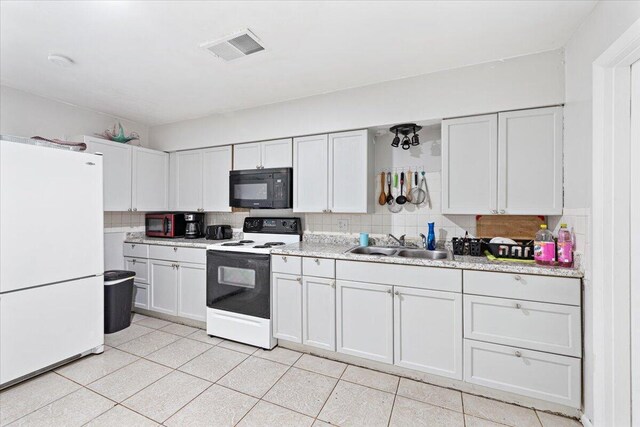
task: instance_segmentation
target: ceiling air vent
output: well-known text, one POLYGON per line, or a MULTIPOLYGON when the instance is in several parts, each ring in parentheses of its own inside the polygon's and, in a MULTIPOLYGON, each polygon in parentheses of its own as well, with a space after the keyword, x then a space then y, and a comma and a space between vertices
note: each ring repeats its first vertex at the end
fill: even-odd
POLYGON ((230 61, 256 53, 264 50, 264 46, 260 44, 259 39, 249 30, 247 29, 242 31, 215 41, 201 44, 200 47, 204 48, 216 56, 226 61, 230 61))

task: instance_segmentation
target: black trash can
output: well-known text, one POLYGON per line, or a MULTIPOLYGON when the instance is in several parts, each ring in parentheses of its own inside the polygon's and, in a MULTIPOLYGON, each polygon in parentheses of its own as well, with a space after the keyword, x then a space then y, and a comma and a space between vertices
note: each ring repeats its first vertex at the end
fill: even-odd
POLYGON ((131 316, 133 292, 133 283, 136 272, 120 270, 111 270, 104 273, 104 333, 109 334, 117 332, 130 326, 131 322, 131 316))

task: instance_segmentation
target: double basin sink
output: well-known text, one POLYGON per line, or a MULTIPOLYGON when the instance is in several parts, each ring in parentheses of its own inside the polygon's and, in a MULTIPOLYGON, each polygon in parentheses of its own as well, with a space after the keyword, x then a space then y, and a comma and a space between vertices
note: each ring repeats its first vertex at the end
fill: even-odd
POLYGON ((348 253, 357 254, 383 256, 409 258, 428 259, 434 260, 447 259, 449 255, 449 252, 445 250, 427 250, 419 248, 414 248, 402 246, 360 246, 347 251, 348 253))

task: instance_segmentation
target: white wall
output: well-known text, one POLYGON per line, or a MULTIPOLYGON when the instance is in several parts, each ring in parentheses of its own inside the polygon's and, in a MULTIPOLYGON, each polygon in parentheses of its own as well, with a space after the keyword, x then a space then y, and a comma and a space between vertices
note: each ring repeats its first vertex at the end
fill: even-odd
POLYGON ((36 136, 62 138, 66 135, 91 135, 102 132, 120 121, 128 134, 132 131, 138 132, 141 138, 141 145, 148 146, 148 126, 69 104, 45 98, 6 86, 0 86, 0 134, 4 134, 20 136, 36 136))
POLYGON ((564 144, 565 168, 564 172, 565 192, 565 212, 577 211, 585 214, 583 220, 586 224, 585 247, 585 297, 584 301, 585 335, 584 381, 585 415, 592 420, 594 403, 593 376, 593 289, 591 281, 590 261, 591 219, 590 210, 592 206, 591 192, 592 172, 592 62, 640 17, 640 1, 603 1, 598 4, 565 46, 566 78, 566 88, 564 118, 565 133, 564 144))
MULTIPOLYGON (((562 50, 557 50, 522 57, 439 72, 280 103, 192 120, 152 127, 150 131, 150 147, 168 151, 294 136, 378 126, 383 125, 443 118, 557 104, 564 102, 564 71, 562 50)), ((329 74, 332 70, 318 70, 329 74)))

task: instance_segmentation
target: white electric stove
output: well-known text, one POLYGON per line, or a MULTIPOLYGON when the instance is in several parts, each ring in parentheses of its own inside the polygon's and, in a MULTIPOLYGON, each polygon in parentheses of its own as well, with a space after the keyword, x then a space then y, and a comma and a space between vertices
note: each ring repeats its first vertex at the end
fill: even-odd
POLYGON ((242 240, 228 241, 212 244, 207 247, 207 334, 269 349, 275 347, 276 341, 272 335, 271 312, 271 286, 270 253, 273 248, 301 241, 302 226, 300 218, 268 218, 246 217, 243 228, 244 235, 242 240))

